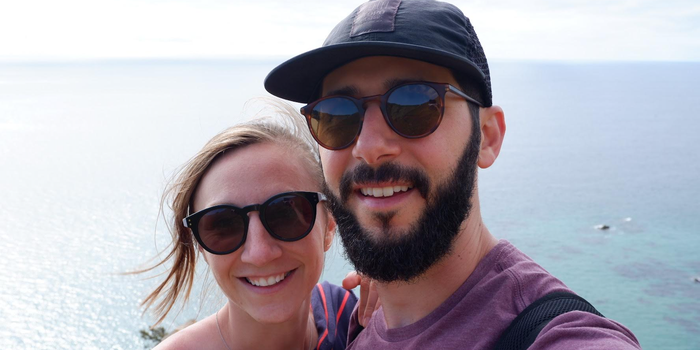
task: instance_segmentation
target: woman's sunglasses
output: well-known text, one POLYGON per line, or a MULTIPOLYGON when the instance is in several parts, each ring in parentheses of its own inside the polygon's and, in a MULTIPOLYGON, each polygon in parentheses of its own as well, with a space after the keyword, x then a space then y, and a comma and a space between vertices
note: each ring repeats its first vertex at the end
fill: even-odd
POLYGON ((369 96, 359 99, 343 95, 335 95, 324 97, 301 108, 301 113, 306 117, 309 128, 314 138, 322 147, 332 150, 340 150, 348 147, 356 141, 361 131, 367 102, 379 99, 382 113, 388 125, 398 134, 406 138, 419 138, 427 136, 436 130, 441 121, 444 111, 445 94, 450 91, 467 100, 481 106, 482 104, 450 84, 444 83, 418 82, 409 82, 394 87, 382 95, 369 96))
POLYGON ((318 203, 327 199, 323 194, 316 192, 306 192, 298 191, 281 193, 273 196, 261 204, 248 205, 242 208, 231 205, 219 205, 204 209, 188 216, 183 219, 183 225, 191 229, 195 237, 201 246, 210 253, 220 255, 232 253, 242 246, 246 239, 249 223, 248 213, 252 211, 258 211, 261 222, 270 235, 278 240, 290 242, 302 239, 312 230, 316 217, 318 203))

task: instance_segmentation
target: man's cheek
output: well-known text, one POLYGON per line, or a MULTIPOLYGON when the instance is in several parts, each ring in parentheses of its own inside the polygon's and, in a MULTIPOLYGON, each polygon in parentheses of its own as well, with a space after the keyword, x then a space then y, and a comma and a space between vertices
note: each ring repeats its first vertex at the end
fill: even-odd
POLYGON ((333 159, 333 157, 323 157, 322 155, 321 160, 323 167, 323 172, 325 180, 328 186, 332 191, 338 195, 339 185, 343 173, 345 169, 343 167, 338 161, 333 159))

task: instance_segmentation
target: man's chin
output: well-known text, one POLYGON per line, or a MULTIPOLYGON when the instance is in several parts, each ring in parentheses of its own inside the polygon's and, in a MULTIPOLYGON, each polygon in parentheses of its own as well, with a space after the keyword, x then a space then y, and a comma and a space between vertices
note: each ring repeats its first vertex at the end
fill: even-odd
POLYGON ((387 241, 394 241, 408 234, 417 223, 415 221, 410 223, 402 222, 396 212, 389 213, 373 214, 370 220, 359 219, 359 224, 363 231, 367 233, 372 240, 376 243, 387 241))
POLYGON ((380 227, 372 226, 370 227, 362 227, 362 229, 365 233, 370 241, 375 244, 379 244, 396 242, 408 234, 410 228, 403 229, 395 227, 380 227))

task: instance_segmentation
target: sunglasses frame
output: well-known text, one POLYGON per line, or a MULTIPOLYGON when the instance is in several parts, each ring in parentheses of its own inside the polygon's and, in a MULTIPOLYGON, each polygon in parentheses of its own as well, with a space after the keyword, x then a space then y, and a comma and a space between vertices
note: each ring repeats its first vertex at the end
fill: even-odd
POLYGON ((382 114, 385 121, 393 131, 404 138, 413 139, 425 137, 431 134, 437 129, 440 124, 444 114, 445 96, 447 92, 452 92, 468 101, 483 107, 482 103, 463 92, 449 83, 443 83, 416 81, 401 83, 393 87, 383 94, 368 96, 360 98, 356 98, 346 95, 331 95, 323 97, 302 107, 300 111, 306 118, 309 129, 313 137, 320 146, 330 150, 339 150, 344 149, 352 145, 357 141, 362 129, 367 103, 375 100, 379 100, 382 114), (398 89, 408 85, 425 85, 436 91, 438 95, 438 102, 440 109, 440 113, 437 121, 434 127, 427 132, 419 135, 407 135, 397 130, 390 120, 386 109, 389 96, 398 89), (340 98, 348 100, 354 103, 358 110, 359 116, 359 127, 355 135, 351 141, 344 145, 336 147, 330 147, 319 140, 313 129, 311 122, 313 110, 319 103, 332 98, 340 98))
POLYGON ((226 204, 218 205, 203 209, 195 213, 189 215, 182 219, 182 223, 185 227, 190 229, 195 237, 200 246, 210 253, 218 255, 224 255, 232 253, 240 248, 246 242, 250 218, 247 214, 253 211, 259 211, 259 218, 266 230, 272 237, 281 241, 290 242, 301 240, 309 234, 314 226, 317 214, 317 204, 327 200, 326 196, 319 192, 294 191, 279 193, 269 198, 261 204, 253 204, 241 208, 233 205, 226 204), (272 232, 266 220, 266 210, 271 202, 279 198, 288 195, 300 196, 308 201, 312 208, 312 213, 311 224, 302 235, 290 239, 284 238, 272 232), (223 208, 232 209, 235 213, 243 218, 244 230, 241 242, 233 248, 222 252, 215 251, 208 247, 203 241, 200 235, 198 226, 199 222, 208 212, 223 208))

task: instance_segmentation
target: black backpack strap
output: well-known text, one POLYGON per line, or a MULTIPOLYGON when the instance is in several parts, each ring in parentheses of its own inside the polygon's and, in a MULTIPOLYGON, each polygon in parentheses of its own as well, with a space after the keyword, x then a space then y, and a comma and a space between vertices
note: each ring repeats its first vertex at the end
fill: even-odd
POLYGON ((525 350, 534 342, 540 332, 551 320, 560 315, 572 311, 585 311, 603 317, 594 307, 583 298, 572 293, 566 292, 555 292, 546 295, 537 300, 524 309, 512 322, 500 337, 493 350, 525 350))

